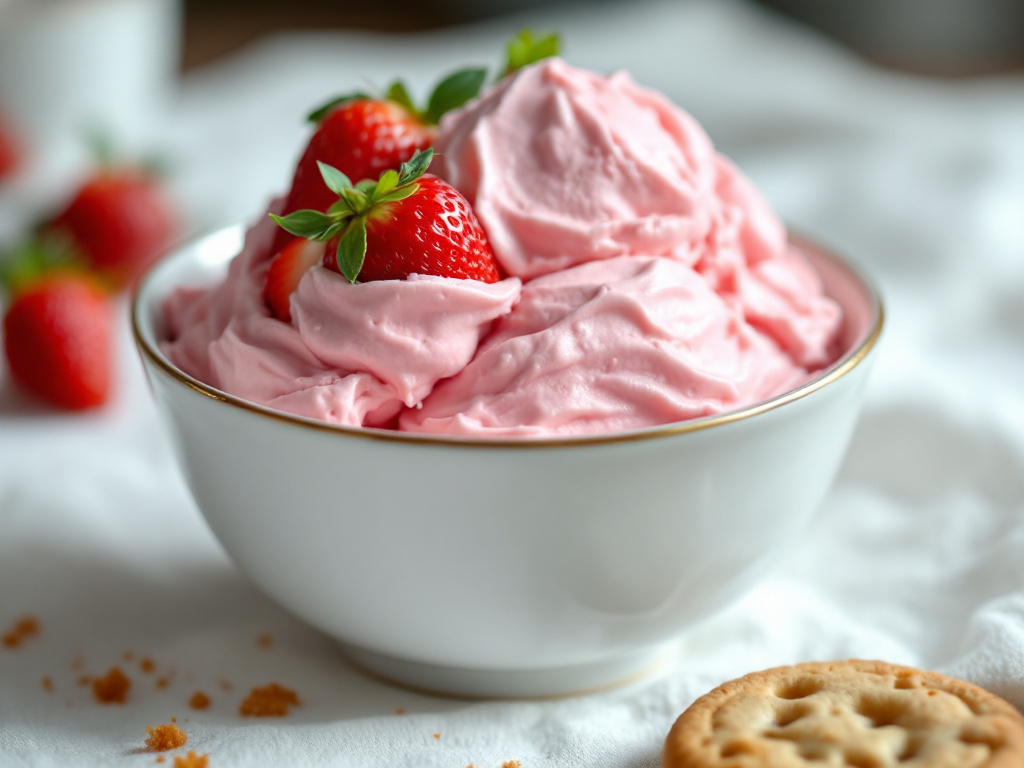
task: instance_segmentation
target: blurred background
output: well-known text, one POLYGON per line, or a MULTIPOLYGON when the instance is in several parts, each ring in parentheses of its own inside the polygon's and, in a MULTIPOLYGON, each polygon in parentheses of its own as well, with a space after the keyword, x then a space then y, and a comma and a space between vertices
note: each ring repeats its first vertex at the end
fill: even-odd
MULTIPOLYGON (((829 51, 826 60, 854 59, 864 72, 882 72, 894 83, 917 77, 916 99, 937 84, 980 82, 1024 72, 1024 0, 684 0, 669 2, 617 0, 391 0, 387 4, 329 0, 0 0, 0 247, 21 235, 29 223, 49 215, 92 164, 89 136, 104 133, 123 158, 160 157, 170 170, 169 183, 183 213, 181 237, 265 207, 267 196, 282 188, 306 134, 301 116, 327 96, 348 89, 381 86, 400 73, 419 95, 453 66, 476 61, 497 64, 503 40, 524 25, 541 24, 561 30, 568 59, 597 70, 630 69, 639 81, 665 92, 704 123, 721 150, 749 166, 757 182, 760 152, 779 143, 764 111, 756 124, 737 119, 737 105, 765 98, 764 77, 786 77, 771 86, 797 95, 811 87, 817 75, 802 63, 811 47, 829 51), (798 40, 796 54, 781 39, 798 40)), ((814 123, 821 129, 821 98, 803 108, 800 125, 784 127, 795 140, 814 123)), ((829 108, 842 107, 843 94, 827 93, 829 108)), ((805 142, 797 161, 811 159, 805 142)))
MULTIPOLYGON (((37 179, 67 168, 81 152, 82 135, 95 128, 108 131, 133 152, 152 142, 167 104, 178 98, 181 80, 282 35, 341 32, 372 39, 374 34, 407 33, 411 38, 471 27, 492 30, 506 19, 510 29, 533 18, 575 19, 629 13, 630 0, 396 0, 384 4, 336 0, 297 0, 287 3, 271 0, 0 0, 0 127, 23 156, 21 165, 41 169, 37 179)), ((1024 71, 1024 0, 732 0, 725 5, 756 7, 767 17, 795 21, 874 64, 894 71, 936 78, 966 78, 1024 71)), ((569 53, 581 33, 566 29, 569 53)), ((618 66, 614 48, 606 51, 609 68, 618 66)), ((622 39, 623 48, 643 47, 642 41, 622 39)), ((639 4, 637 14, 651 13, 651 7, 639 4)), ((5 162, 0 148, 0 177, 5 162)))
MULTIPOLYGON (((1024 0, 760 0, 765 5, 817 29, 882 65, 919 73, 941 76, 974 76, 1024 67, 1024 0)), ((184 69, 202 65, 273 31, 336 28, 394 32, 424 31, 530 10, 630 2, 626 0, 393 0, 385 4, 322 0, 299 0, 285 4, 271 0, 185 0, 184 69)))

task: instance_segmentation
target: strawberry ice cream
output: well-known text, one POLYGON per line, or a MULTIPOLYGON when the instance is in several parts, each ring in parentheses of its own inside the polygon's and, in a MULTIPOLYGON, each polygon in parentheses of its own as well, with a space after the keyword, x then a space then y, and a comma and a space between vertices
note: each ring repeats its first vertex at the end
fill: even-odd
POLYGON ((233 260, 226 281, 212 290, 177 291, 165 306, 168 339, 163 348, 169 358, 190 375, 231 394, 287 412, 349 426, 387 427, 403 407, 415 407, 424 400, 438 381, 455 374, 467 365, 493 320, 506 314, 519 297, 520 280, 510 278, 494 284, 416 274, 405 281, 391 280, 352 285, 339 274, 320 267, 309 270, 292 296, 292 323, 270 317, 261 295, 268 259, 260 257, 277 228, 269 217, 249 231, 242 253, 233 260))
POLYGON ((262 294, 274 224, 268 220, 252 230, 225 283, 216 289, 175 294, 167 305, 169 358, 188 373, 229 393, 290 412, 340 424, 481 437, 536 437, 601 433, 640 428, 721 413, 776 396, 804 382, 835 359, 840 314, 761 196, 728 160, 718 155, 698 123, 658 94, 635 85, 626 73, 602 77, 551 59, 523 69, 442 120, 433 170, 467 197, 506 277, 495 284, 426 275, 353 284, 318 264, 305 273, 291 297, 291 323, 270 316, 262 294))

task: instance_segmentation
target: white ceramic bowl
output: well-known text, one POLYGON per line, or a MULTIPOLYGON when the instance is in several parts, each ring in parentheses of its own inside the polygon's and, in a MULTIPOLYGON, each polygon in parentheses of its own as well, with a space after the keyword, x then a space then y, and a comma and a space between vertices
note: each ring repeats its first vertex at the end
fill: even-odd
POLYGON ((153 268, 137 290, 133 310, 135 336, 157 401, 193 495, 217 537, 242 571, 282 606, 342 642, 355 662, 381 675, 417 687, 464 695, 525 696, 573 692, 628 679, 653 663, 682 631, 724 606, 754 584, 781 549, 793 541, 825 495, 844 454, 858 414, 884 315, 878 293, 848 265, 812 245, 803 248, 845 314, 843 358, 816 379, 774 399, 725 415, 625 433, 568 439, 486 441, 345 428, 285 414, 231 396, 189 377, 161 353, 161 302, 175 287, 216 282, 241 245, 242 229, 234 226, 187 245, 153 268))

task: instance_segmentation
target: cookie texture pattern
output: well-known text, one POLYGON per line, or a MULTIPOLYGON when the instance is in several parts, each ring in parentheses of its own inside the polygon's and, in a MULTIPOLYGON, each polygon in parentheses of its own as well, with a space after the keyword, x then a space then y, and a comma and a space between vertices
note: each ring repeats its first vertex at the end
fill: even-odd
POLYGON ((662 768, 1024 768, 1024 717, 1008 702, 974 685, 936 673, 876 661, 852 660, 832 662, 813 662, 756 672, 723 684, 695 701, 675 722, 666 741, 662 768))

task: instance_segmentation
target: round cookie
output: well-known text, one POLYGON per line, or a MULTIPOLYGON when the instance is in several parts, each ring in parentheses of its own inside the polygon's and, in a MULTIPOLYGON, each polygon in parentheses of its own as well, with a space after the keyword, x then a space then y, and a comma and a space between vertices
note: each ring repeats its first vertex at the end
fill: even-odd
POLYGON ((979 687, 932 672, 875 661, 851 660, 835 662, 814 662, 756 672, 725 683, 698 699, 678 718, 667 737, 662 768, 1024 768, 1024 718, 1011 704, 979 687))

